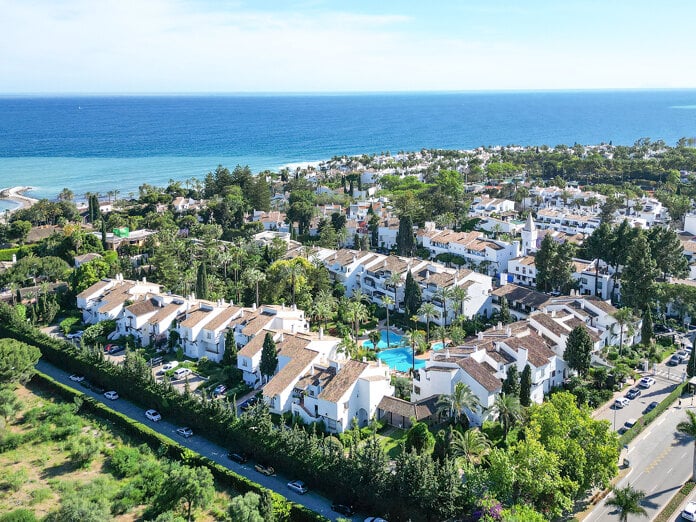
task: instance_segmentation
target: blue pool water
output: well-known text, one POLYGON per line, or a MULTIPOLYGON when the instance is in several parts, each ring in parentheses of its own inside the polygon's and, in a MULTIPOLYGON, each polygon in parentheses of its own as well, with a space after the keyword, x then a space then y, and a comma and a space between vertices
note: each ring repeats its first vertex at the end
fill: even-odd
MULTIPOLYGON (((413 354, 411 348, 402 347, 388 350, 384 350, 376 355, 380 359, 391 368, 401 372, 407 372, 412 368, 413 358, 412 360, 413 354)), ((417 369, 425 367, 425 360, 415 359, 415 368, 417 369)))
MULTIPOLYGON (((403 337, 393 332, 390 332, 386 330, 381 330, 381 338, 376 347, 381 350, 388 348, 387 341, 389 338, 389 348, 401 346, 403 337)), ((368 340, 363 342, 363 346, 370 349, 374 349, 374 344, 368 340)))
POLYGON ((442 342, 436 342, 431 346, 432 350, 437 351, 443 349, 444 346, 442 342))

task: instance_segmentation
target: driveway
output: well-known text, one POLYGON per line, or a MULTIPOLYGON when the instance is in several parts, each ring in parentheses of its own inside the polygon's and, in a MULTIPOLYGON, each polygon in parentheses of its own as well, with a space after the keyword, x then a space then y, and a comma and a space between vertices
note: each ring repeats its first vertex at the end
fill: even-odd
MULTIPOLYGON (((145 417, 143 409, 123 399, 112 401, 108 400, 102 395, 80 386, 69 380, 69 374, 44 361, 39 361, 37 369, 65 385, 98 399, 109 407, 124 414, 137 421, 145 423, 153 429, 186 447, 259 484, 280 494, 291 501, 301 504, 331 520, 335 520, 341 517, 331 510, 331 500, 311 491, 304 495, 300 495, 288 489, 286 485, 289 481, 299 477, 284 477, 277 475, 267 477, 255 471, 253 467, 254 463, 250 461, 243 465, 232 462, 227 457, 227 450, 209 441, 196 433, 188 439, 179 436, 175 431, 180 426, 170 423, 165 419, 156 423, 148 421, 145 417)), ((357 516, 352 519, 356 522, 363 519, 357 516)))

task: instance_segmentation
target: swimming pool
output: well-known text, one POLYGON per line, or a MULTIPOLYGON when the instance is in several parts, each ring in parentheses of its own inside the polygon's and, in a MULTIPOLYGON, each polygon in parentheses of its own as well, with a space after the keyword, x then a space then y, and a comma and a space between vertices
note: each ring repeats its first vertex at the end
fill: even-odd
MULTIPOLYGON (((413 358, 413 352, 411 348, 403 347, 399 348, 384 350, 378 353, 377 356, 380 359, 391 368, 401 372, 407 372, 412 368, 413 358)), ((417 369, 425 367, 425 360, 415 358, 415 368, 417 369)))
POLYGON ((434 351, 442 350, 444 346, 442 342, 441 341, 439 342, 433 343, 431 347, 434 351))
MULTIPOLYGON (((377 345, 378 349, 382 350, 387 348, 387 337, 389 340, 389 348, 402 346, 402 336, 395 333, 384 330, 380 330, 381 338, 377 345)), ((363 347, 370 349, 374 349, 373 342, 368 340, 363 342, 363 347)))

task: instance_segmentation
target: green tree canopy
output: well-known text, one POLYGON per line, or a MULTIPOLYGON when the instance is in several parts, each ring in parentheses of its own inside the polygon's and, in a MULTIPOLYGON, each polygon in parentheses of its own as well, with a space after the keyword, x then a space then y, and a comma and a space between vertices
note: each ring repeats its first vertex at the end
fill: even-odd
POLYGON ((276 344, 271 333, 266 333, 264 339, 259 369, 262 375, 268 379, 273 376, 278 365, 278 361, 276 344))
POLYGON ((564 353, 564 358, 570 368, 576 371, 583 377, 589 369, 591 361, 591 355, 593 347, 592 340, 586 327, 582 324, 575 327, 568 336, 564 353))
POLYGON ((35 370, 35 366, 41 355, 39 349, 35 347, 13 339, 4 338, 0 340, 0 385, 15 383, 25 383, 30 379, 35 370))

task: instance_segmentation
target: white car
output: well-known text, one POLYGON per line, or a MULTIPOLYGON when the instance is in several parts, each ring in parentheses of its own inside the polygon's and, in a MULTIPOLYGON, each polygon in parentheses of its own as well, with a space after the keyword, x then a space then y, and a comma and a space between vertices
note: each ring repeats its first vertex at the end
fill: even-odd
POLYGON ((655 384, 655 379, 651 377, 643 377, 639 382, 638 386, 642 388, 647 389, 651 387, 651 386, 655 384))
POLYGON ((615 400, 614 405, 615 409, 620 409, 630 404, 630 400, 625 397, 620 397, 615 400))
POLYGON ((117 400, 119 397, 118 393, 115 391, 108 391, 104 393, 104 395, 105 397, 110 400, 117 400))
POLYGON ((177 362, 179 361, 172 361, 163 365, 162 370, 162 371, 166 371, 165 372, 173 369, 177 367, 179 363, 177 362))
POLYGON ((192 437, 193 433, 193 432, 191 428, 187 427, 181 427, 176 430, 178 434, 186 438, 192 437))
POLYGON ((300 494, 305 494, 308 490, 308 489, 304 482, 300 480, 296 480, 288 483, 287 486, 290 489, 300 494))
POLYGON ((78 339, 83 335, 83 331, 81 330, 76 332, 67 334, 66 337, 66 338, 70 340, 74 339, 78 339))
POLYGON ((145 413, 146 418, 154 422, 159 422, 162 418, 160 414, 160 413, 153 409, 149 409, 145 413))
POLYGON ((69 376, 69 379, 75 382, 80 382, 84 381, 84 376, 83 376, 75 374, 69 376))
POLYGON ((687 504, 687 505, 682 512, 681 516, 686 520, 692 521, 696 521, 696 502, 692 501, 687 504))

